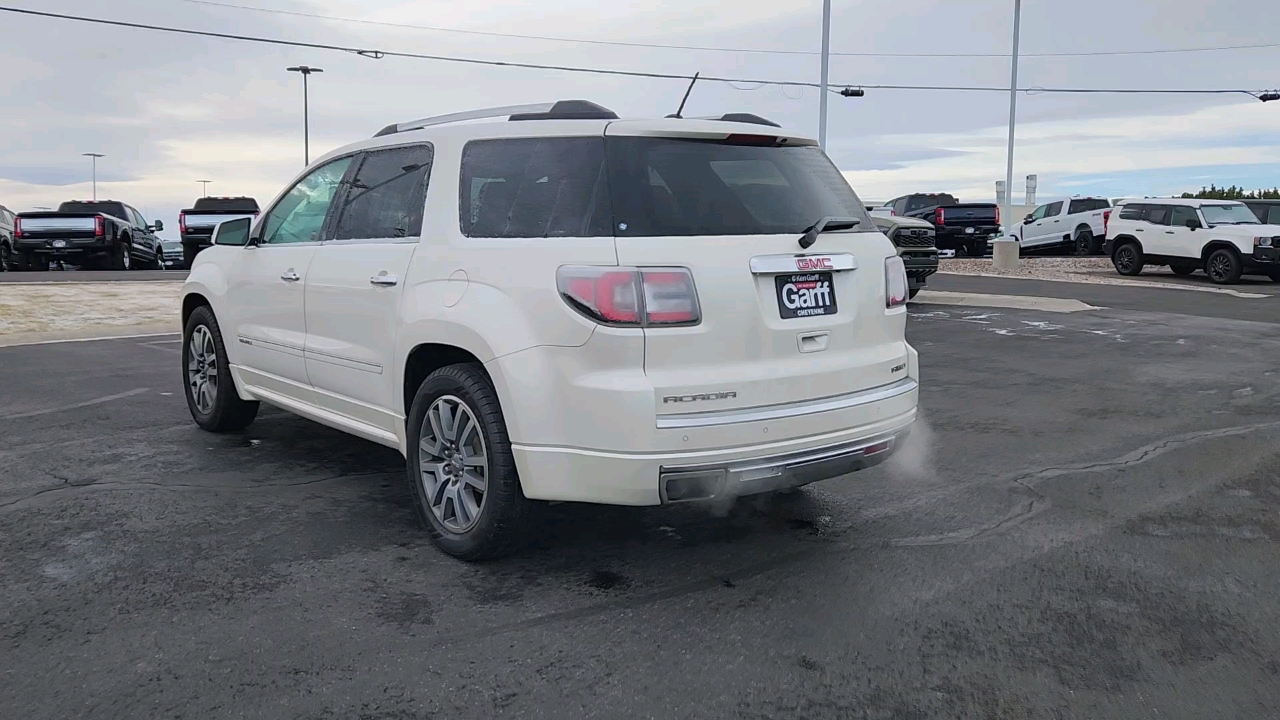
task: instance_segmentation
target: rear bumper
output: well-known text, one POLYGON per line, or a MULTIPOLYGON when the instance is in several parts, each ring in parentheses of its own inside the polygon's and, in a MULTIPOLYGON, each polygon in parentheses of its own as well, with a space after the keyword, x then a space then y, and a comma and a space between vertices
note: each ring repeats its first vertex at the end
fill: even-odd
POLYGON ((870 424, 810 438, 697 453, 615 453, 566 447, 537 447, 513 444, 513 452, 525 495, 533 499, 642 506, 754 494, 803 485, 837 477, 882 463, 898 450, 909 433, 916 416, 915 391, 911 395, 912 406, 907 412, 870 424))
POLYGON ((67 256, 106 252, 110 250, 110 244, 104 240, 98 239, 41 237, 37 239, 15 239, 13 249, 17 252, 55 256, 67 256), (61 243, 61 247, 56 246, 61 243))
POLYGON ((997 225, 983 226, 972 226, 973 232, 965 232, 968 228, 964 226, 947 226, 943 225, 935 227, 935 243, 938 248, 949 249, 957 249, 975 241, 985 240, 999 233, 1001 228, 997 225))

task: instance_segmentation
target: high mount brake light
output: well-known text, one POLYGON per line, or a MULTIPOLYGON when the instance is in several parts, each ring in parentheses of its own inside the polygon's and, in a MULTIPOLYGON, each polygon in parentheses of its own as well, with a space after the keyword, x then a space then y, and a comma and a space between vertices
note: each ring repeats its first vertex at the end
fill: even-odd
POLYGON ((909 298, 909 286, 904 263, 900 257, 894 256, 885 259, 885 291, 886 309, 892 309, 905 305, 909 298))
POLYGON ((700 323, 700 309, 691 273, 685 268, 625 268, 582 266, 563 266, 557 272, 557 287, 565 302, 588 318, 603 324, 626 327, 649 327, 691 325, 700 323))

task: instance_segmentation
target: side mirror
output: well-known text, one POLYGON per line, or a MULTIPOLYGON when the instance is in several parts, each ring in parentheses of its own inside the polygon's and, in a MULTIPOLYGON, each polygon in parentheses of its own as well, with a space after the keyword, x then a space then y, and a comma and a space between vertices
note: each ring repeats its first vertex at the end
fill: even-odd
POLYGON ((213 245, 244 246, 249 245, 249 237, 251 221, 249 218, 241 218, 220 223, 215 228, 212 238, 213 245))
POLYGON ((152 232, 158 232, 164 230, 164 223, 160 220, 156 220, 152 227, 152 232))
POLYGON ((1185 221, 1185 226, 1193 231, 1199 229, 1201 226, 1197 219, 1192 218, 1185 221))
POLYGON ((1024 224, 1030 224, 1034 221, 1033 214, 1029 214, 1025 216, 1024 220, 1024 224))

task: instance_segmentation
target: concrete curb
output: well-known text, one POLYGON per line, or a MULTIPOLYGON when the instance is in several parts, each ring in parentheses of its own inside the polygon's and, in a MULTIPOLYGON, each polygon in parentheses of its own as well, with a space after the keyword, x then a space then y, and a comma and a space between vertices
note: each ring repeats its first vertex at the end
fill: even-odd
POLYGON ((6 347, 73 342, 87 342, 99 340, 151 337, 181 334, 181 328, 176 322, 160 324, 119 326, 101 326, 76 330, 24 333, 17 333, 6 335, 0 335, 0 348, 6 347))
POLYGON ((1086 273, 1080 273, 1080 278, 1069 278, 1038 276, 1025 276, 996 273, 960 272, 941 270, 937 273, 965 277, 977 277, 1019 280, 1026 280, 1119 287, 1137 287, 1223 294, 1245 299, 1265 299, 1273 295, 1245 292, 1227 288, 1211 287, 1197 287, 1174 283, 1163 283, 1125 280, 1101 282, 1091 279, 1086 273))
POLYGON ((960 306, 991 307, 1013 309, 1030 309, 1058 313, 1069 313, 1092 310, 1105 309, 1087 304, 1079 300, 1028 296, 994 295, 990 294, 949 292, 922 290, 913 302, 921 304, 930 304, 960 306))

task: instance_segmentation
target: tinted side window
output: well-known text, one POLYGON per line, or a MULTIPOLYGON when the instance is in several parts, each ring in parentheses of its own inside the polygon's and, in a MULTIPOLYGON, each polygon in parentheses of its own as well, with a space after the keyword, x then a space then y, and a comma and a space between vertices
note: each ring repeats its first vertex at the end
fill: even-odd
POLYGON ((1177 206, 1172 208, 1171 224, 1174 226, 1185 227, 1188 220, 1195 220, 1199 225, 1199 218, 1195 209, 1190 207, 1181 206, 1177 206))
POLYGON ((1268 210, 1268 215, 1265 223, 1272 225, 1280 225, 1280 206, 1271 206, 1268 210))
POLYGON ((368 153, 364 158, 346 188, 334 233, 335 239, 392 238, 417 237, 421 235, 426 190, 433 157, 431 146, 418 145, 368 153))
POLYGON ((1059 201, 1060 202, 1053 203, 1048 206, 1045 215, 1047 217, 1056 217, 1061 213, 1064 203, 1065 202, 1059 201))
POLYGON ((494 238, 593 237, 611 235, 609 202, 604 165, 604 139, 599 137, 535 138, 471 141, 464 148, 461 164, 460 200, 460 223, 463 234, 469 237, 494 238))
POLYGON ((1032 220, 1039 220, 1043 219, 1046 215, 1049 206, 1043 205, 1037 208, 1032 214, 1032 220))
POLYGON ((1147 205, 1144 210, 1142 219, 1150 223, 1158 225, 1170 225, 1170 215, 1171 207, 1163 205, 1147 205))
POLYGON ((1144 206, 1142 205, 1128 204, 1121 207, 1119 214, 1119 219, 1130 220, 1139 220, 1141 219, 1144 206))
POLYGON ((332 161, 316 169, 297 183, 268 213, 262 224, 262 243, 267 244, 281 244, 318 241, 320 236, 331 202, 352 159, 348 157, 332 161))

